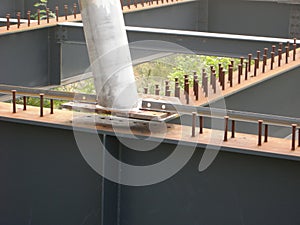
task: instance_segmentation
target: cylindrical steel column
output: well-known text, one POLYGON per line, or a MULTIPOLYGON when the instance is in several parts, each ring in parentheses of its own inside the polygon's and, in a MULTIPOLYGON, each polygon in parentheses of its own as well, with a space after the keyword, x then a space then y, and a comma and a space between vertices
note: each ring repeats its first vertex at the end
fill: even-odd
POLYGON ((106 108, 115 109, 122 109, 127 110, 138 107, 138 94, 133 71, 131 58, 125 27, 124 19, 119 0, 79 0, 82 18, 89 56, 91 64, 91 69, 93 73, 95 86, 99 105, 106 108))

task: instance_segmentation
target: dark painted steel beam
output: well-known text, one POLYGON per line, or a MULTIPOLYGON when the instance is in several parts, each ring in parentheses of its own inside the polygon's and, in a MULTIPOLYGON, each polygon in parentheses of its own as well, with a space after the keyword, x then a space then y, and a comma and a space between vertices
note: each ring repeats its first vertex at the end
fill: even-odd
MULTIPOLYGON (((292 43, 292 39, 277 38, 240 35, 224 34, 203 32, 176 30, 151 28, 133 27, 127 27, 127 32, 132 51, 133 50, 139 50, 150 51, 159 53, 163 52, 182 53, 190 53, 191 51, 197 54, 221 56, 238 57, 242 56, 246 57, 250 53, 255 54, 258 49, 263 49, 267 47, 271 49, 272 45, 289 41, 292 43), (179 46, 177 48, 174 44, 179 46), (148 41, 146 42, 140 42, 142 41, 148 41)), ((66 30, 69 38, 62 43, 84 44, 85 40, 83 34, 81 23, 60 23, 61 28, 66 30)))

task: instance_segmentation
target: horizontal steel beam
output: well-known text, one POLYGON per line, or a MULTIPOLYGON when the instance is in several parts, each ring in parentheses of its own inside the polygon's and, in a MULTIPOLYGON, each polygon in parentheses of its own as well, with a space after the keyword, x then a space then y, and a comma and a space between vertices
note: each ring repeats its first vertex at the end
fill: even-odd
MULTIPOLYGON (((159 53, 161 52, 184 53, 182 54, 191 53, 206 55, 220 56, 235 57, 246 56, 250 53, 254 54, 259 49, 263 49, 267 47, 271 48, 272 45, 280 43, 293 42, 292 39, 240 35, 226 34, 203 32, 177 30, 153 28, 137 27, 126 26, 129 41, 131 44, 131 50, 139 50, 150 51, 159 53)), ((70 23, 60 23, 59 26, 66 31, 68 38, 62 42, 64 43, 85 44, 85 39, 83 33, 83 25, 80 23, 70 23)))
MULTIPOLYGON (((272 115, 261 114, 259 113, 244 112, 232 110, 228 110, 205 107, 197 107, 185 105, 173 104, 163 102, 159 101, 143 100, 142 104, 142 108, 145 109, 159 111, 164 111, 168 112, 177 113, 181 115, 190 115, 194 112, 207 117, 218 118, 224 118, 224 116, 229 116, 233 120, 249 122, 257 122, 258 120, 262 120, 266 123, 271 125, 286 126, 291 126, 291 124, 298 124, 300 127, 300 118, 295 118, 272 115)), ((26 96, 39 97, 41 92, 44 94, 45 98, 61 100, 74 101, 84 102, 89 103, 96 104, 96 96, 94 95, 74 93, 75 92, 63 92, 59 91, 47 90, 39 88, 29 88, 16 86, 4 85, 0 85, 0 93, 5 94, 10 94, 12 90, 15 90, 17 95, 22 96, 26 96)))

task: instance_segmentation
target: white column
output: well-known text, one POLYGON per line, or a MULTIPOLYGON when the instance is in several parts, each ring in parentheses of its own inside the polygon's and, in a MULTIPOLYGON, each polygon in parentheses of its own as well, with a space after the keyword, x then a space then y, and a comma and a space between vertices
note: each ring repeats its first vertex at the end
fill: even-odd
POLYGON ((138 98, 137 89, 134 76, 131 59, 125 27, 123 15, 121 8, 120 0, 79 0, 86 41, 96 90, 99 105, 106 108, 125 110, 137 107, 138 98))

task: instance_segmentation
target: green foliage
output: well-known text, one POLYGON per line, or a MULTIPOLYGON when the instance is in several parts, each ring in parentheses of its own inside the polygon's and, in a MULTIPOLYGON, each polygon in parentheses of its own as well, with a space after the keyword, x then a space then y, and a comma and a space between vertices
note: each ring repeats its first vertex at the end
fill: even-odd
MULTIPOLYGON (((40 19, 45 19, 47 18, 46 11, 47 13, 48 4, 48 0, 40 0, 40 1, 34 4, 34 7, 38 9, 40 9, 40 19)), ((56 15, 50 10, 49 11, 49 18, 55 18, 56 15)), ((32 13, 31 18, 36 20, 37 18, 38 20, 38 14, 37 12, 33 14, 32 13)))
MULTIPOLYGON (((180 86, 183 87, 183 79, 184 75, 192 75, 195 71, 198 75, 201 82, 201 76, 203 69, 208 73, 210 70, 210 66, 214 66, 217 72, 219 62, 225 70, 226 70, 231 62, 231 60, 234 60, 234 70, 236 70, 239 59, 228 58, 224 57, 209 56, 197 55, 187 55, 177 54, 142 64, 135 67, 134 70, 137 80, 138 80, 139 92, 143 92, 143 87, 148 87, 150 92, 153 93, 155 84, 164 85, 164 81, 167 80, 173 81, 177 78, 179 78, 180 86)), ((172 81, 171 86, 175 84, 172 81)))
MULTIPOLYGON (((27 105, 39 107, 40 105, 40 98, 38 97, 27 97, 27 101, 26 99, 27 105)), ((60 109, 61 104, 65 103, 67 101, 55 100, 54 101, 54 108, 58 109, 59 107, 60 109)), ((50 108, 50 99, 44 99, 44 107, 46 108, 50 108)), ((23 98, 18 98, 16 101, 17 104, 23 104, 23 98)))

